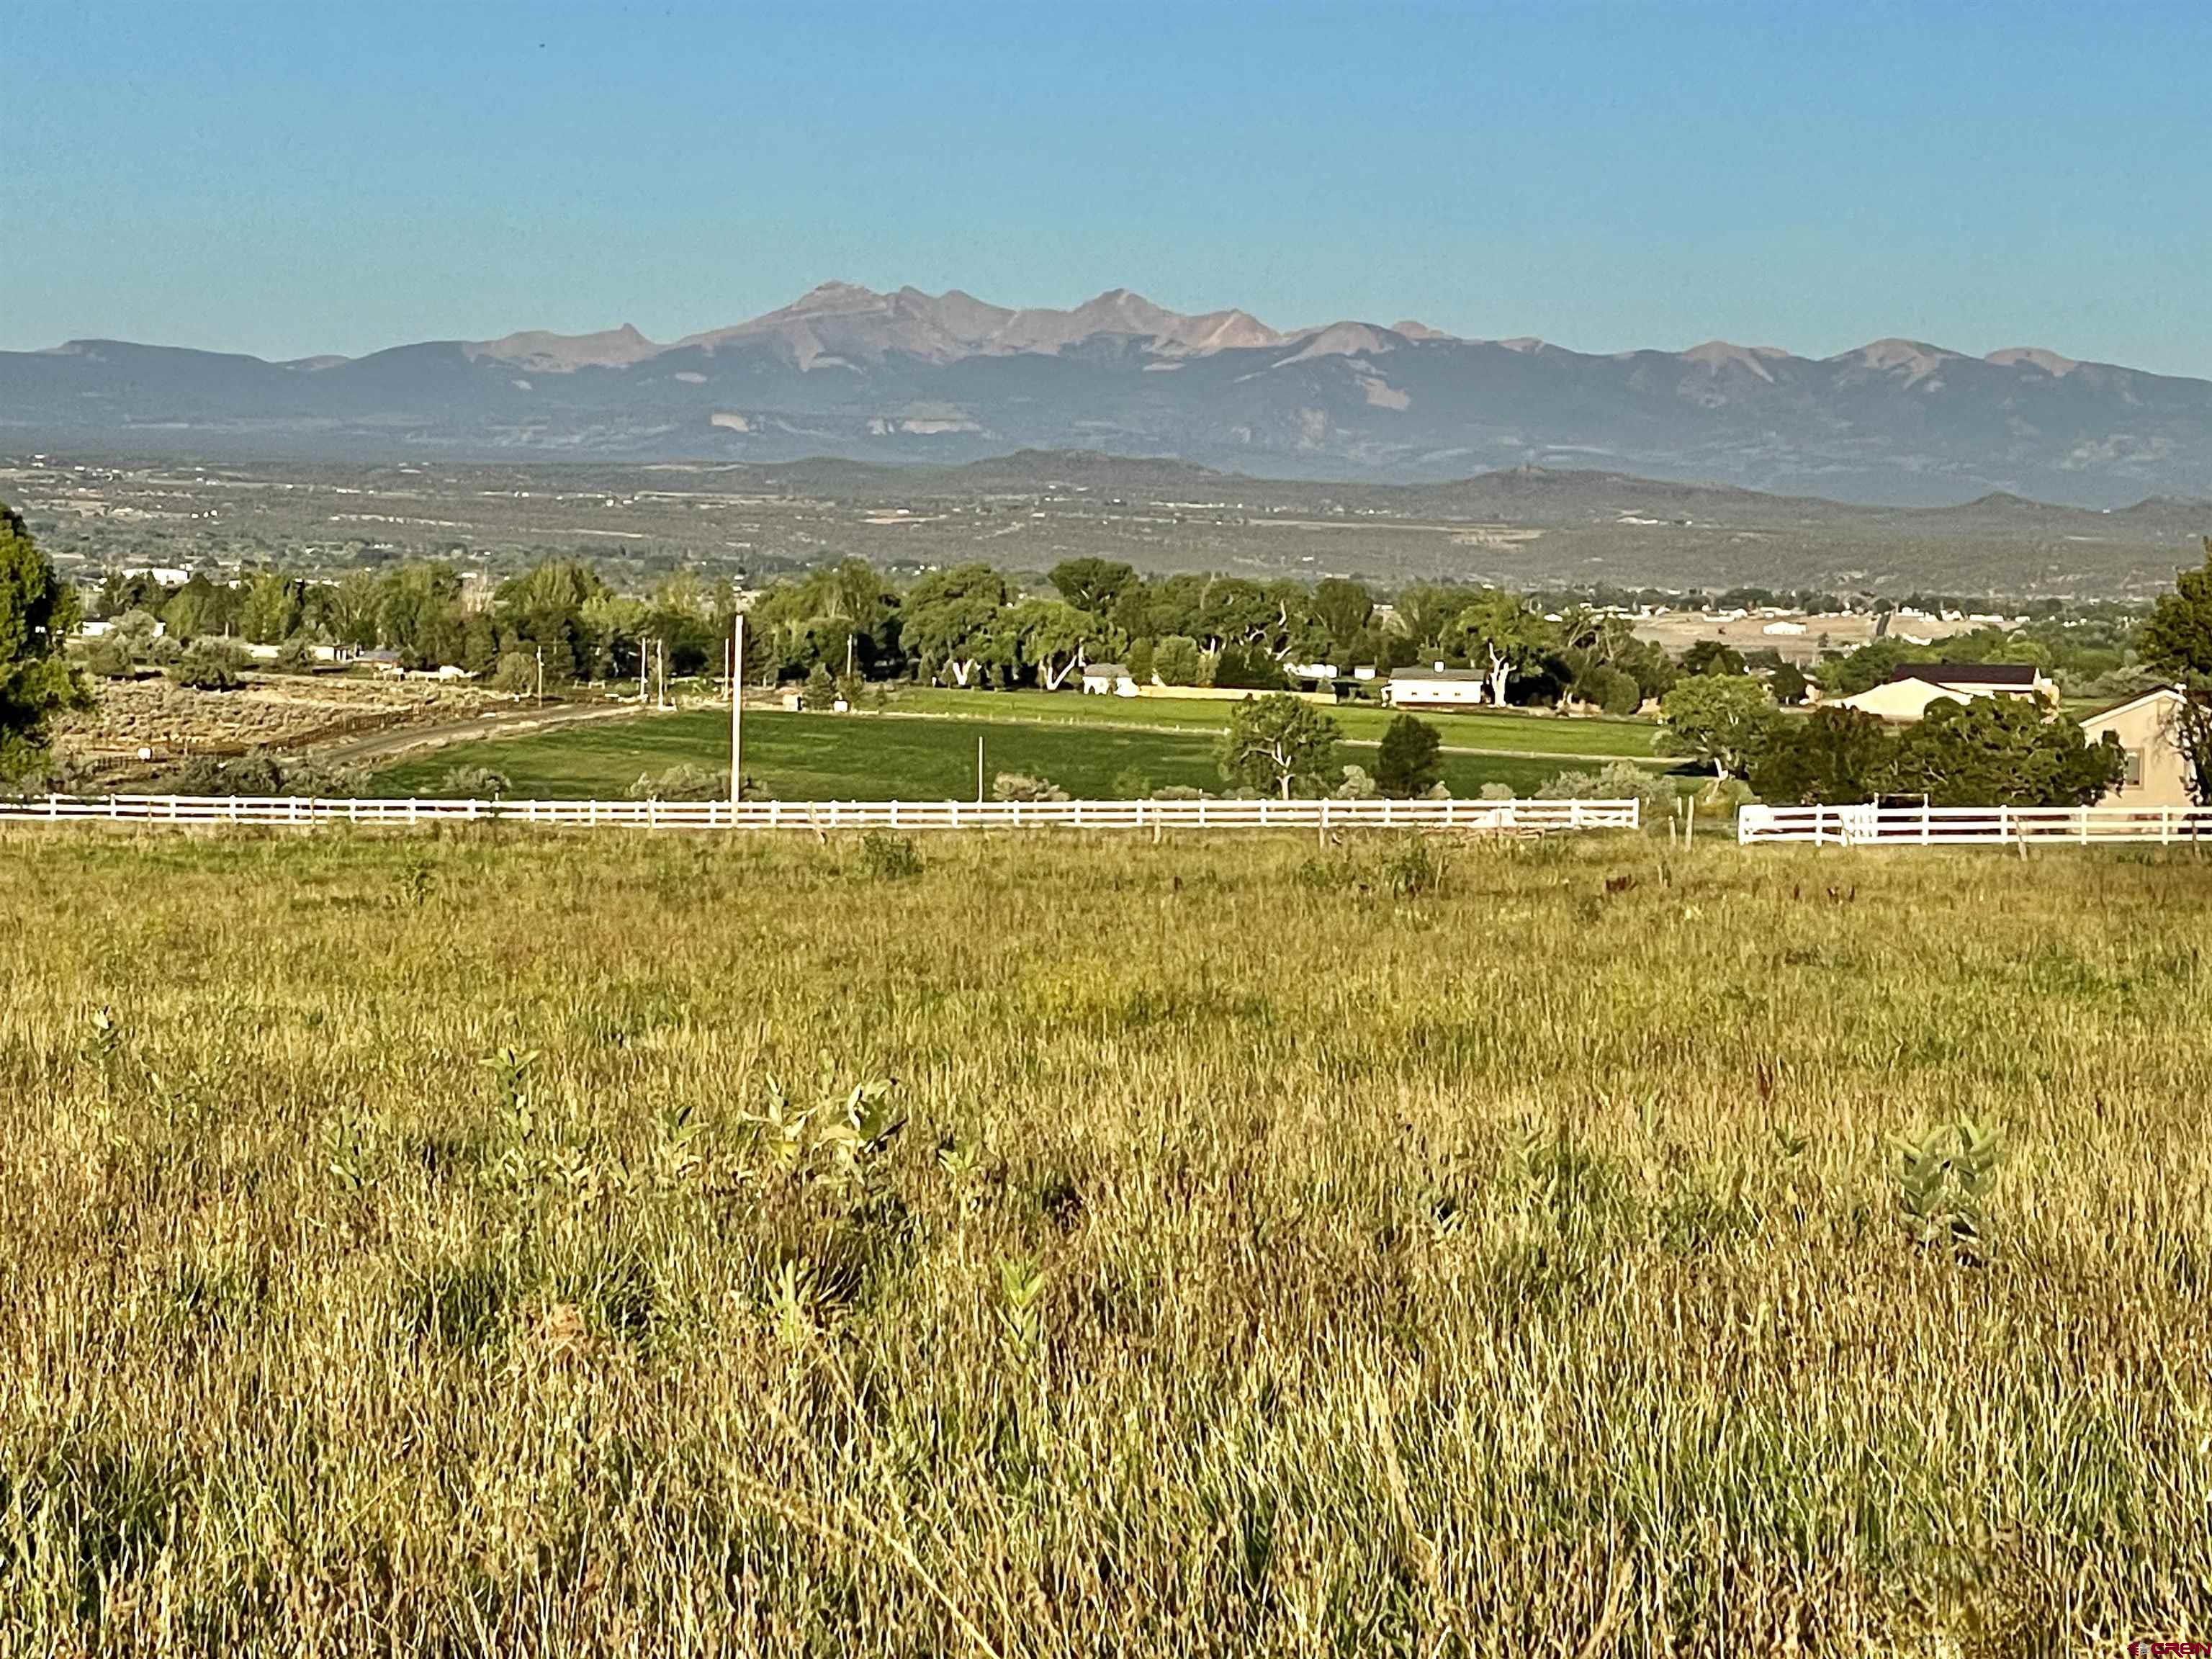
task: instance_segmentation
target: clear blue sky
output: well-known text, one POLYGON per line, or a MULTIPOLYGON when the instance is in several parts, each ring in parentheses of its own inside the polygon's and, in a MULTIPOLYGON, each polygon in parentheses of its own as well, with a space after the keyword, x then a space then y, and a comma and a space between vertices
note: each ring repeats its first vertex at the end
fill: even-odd
POLYGON ((2212 377, 2212 4, 1845 3, 1390 6, 1088 3, 759 5, 15 1, 0 40, 0 349, 100 335, 287 356, 544 327, 575 331, 631 321, 659 339, 740 319, 834 276, 878 287, 957 285, 999 303, 1067 304, 1120 284, 1185 310, 1242 304, 1275 325, 1409 316, 1472 336, 1539 335, 1583 350, 1686 345, 1716 336, 1819 355, 1893 333, 1978 352, 2017 343, 2212 377))

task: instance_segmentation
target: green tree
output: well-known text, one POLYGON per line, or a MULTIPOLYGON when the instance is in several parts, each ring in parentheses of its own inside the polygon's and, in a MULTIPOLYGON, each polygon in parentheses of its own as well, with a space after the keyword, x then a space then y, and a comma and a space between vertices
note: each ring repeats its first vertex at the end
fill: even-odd
POLYGON ((2160 596, 2139 639, 2145 664, 2174 678, 2184 697, 2178 713, 2175 734, 2189 770, 2191 796, 2201 805, 2212 805, 2212 536, 2204 539, 2205 561, 2202 568, 2180 573, 2172 592, 2160 596))
POLYGON ((1898 745, 1893 730, 1878 718, 1854 708, 1823 708, 1802 719, 1776 719, 1770 723, 1752 758, 1747 779, 1760 798, 1772 804, 1835 805, 1866 803, 1893 788, 1898 745))
POLYGON ((1407 799, 1425 794, 1441 779, 1441 738, 1436 728, 1409 714, 1400 714, 1387 726, 1379 746, 1375 781, 1382 794, 1407 799))
POLYGON ((1787 707, 1802 704, 1811 683, 1802 669, 1791 663, 1784 661, 1772 670, 1768 676, 1769 689, 1778 702, 1787 707))
POLYGON ((266 571, 255 574, 249 580, 240 609, 240 626, 246 639, 263 644, 278 643, 290 636, 300 627, 302 616, 301 582, 279 572, 266 571))
POLYGON ((984 672, 995 666, 1011 666, 1015 658, 1012 636, 1001 621, 1008 594, 1003 577, 988 564, 972 562, 926 575, 908 592, 903 605, 902 640, 917 658, 923 678, 933 679, 948 672, 957 686, 981 684, 984 672))
POLYGON ((1488 673, 1492 704, 1502 708, 1506 704, 1511 676, 1532 672, 1558 644, 1556 631, 1519 596, 1499 589, 1488 589, 1465 608, 1447 631, 1446 640, 1456 654, 1463 654, 1472 665, 1488 673))
POLYGON ((52 719, 64 711, 89 706, 90 696, 84 679, 66 660, 66 642, 76 628, 79 612, 75 592, 58 577, 52 564, 33 541, 21 518, 12 509, 0 504, 0 780, 19 778, 46 762, 52 719))
POLYGON ((1659 737, 1664 752, 1691 758, 1712 767, 1717 780, 1742 775, 1774 711, 1765 685, 1741 673, 1687 677, 1678 681, 1661 702, 1665 728, 1659 737))
POLYGON ((1692 677, 1728 675, 1741 675, 1746 672, 1746 659, 1741 652, 1722 641, 1714 640, 1700 640, 1691 645, 1683 654, 1681 664, 1684 673, 1692 677))
POLYGON ((1374 599, 1364 584, 1349 579, 1328 577, 1316 583, 1310 608, 1336 647, 1348 648, 1357 641, 1374 614, 1374 599))
POLYGON ((1124 597, 1137 586, 1137 576, 1129 564, 1087 556, 1065 560, 1053 568, 1048 578, 1068 605, 1102 618, 1113 612, 1124 597))
POLYGON ((1218 753, 1222 776, 1229 782, 1279 793, 1285 800, 1296 793, 1318 794, 1334 787, 1340 776, 1334 757, 1340 731, 1334 720, 1305 701, 1284 692, 1245 700, 1234 706, 1218 753))
POLYGON ((2093 804, 2118 783, 2124 772, 2124 753, 2116 742, 2089 743, 2077 723, 2064 715, 2049 719, 2033 699, 1988 696, 1961 702, 1940 701, 1899 738, 1893 792, 1923 796, 1935 806, 2065 806, 2093 804))
POLYGON ((1060 600, 1032 599, 1024 602, 1006 614, 1006 624, 1013 635, 1021 665, 1035 673, 1039 684, 1046 690, 1059 690, 1085 660, 1105 660, 1119 648, 1122 637, 1117 629, 1094 612, 1060 600))
POLYGON ((1201 672, 1201 655, 1195 640, 1185 635, 1170 635, 1157 641, 1153 653, 1153 671, 1162 684, 1172 686, 1189 686, 1198 684, 1201 672))

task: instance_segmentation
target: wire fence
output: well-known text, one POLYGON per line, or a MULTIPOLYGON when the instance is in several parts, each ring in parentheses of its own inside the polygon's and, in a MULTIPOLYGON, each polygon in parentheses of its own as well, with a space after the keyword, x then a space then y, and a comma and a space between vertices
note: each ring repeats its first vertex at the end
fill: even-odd
POLYGON ((1936 808, 1922 805, 1744 806, 1738 815, 1739 843, 1793 842, 1845 846, 2023 845, 2028 842, 2171 844, 2212 841, 2212 808, 2178 806, 1936 808))
POLYGON ((0 802, 0 822, 290 827, 347 824, 391 828, 488 822, 546 828, 622 828, 674 830, 898 830, 1397 828, 1517 835, 1639 828, 1640 812, 1637 800, 1143 799, 1050 801, 712 801, 509 800, 134 795, 55 796, 0 802))

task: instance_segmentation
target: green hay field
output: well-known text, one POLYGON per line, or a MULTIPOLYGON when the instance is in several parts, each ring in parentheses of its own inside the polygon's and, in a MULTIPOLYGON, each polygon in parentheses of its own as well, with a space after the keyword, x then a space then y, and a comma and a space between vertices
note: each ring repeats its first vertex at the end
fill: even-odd
MULTIPOLYGON (((976 794, 976 739, 984 738, 986 777, 1007 771, 1045 777, 1079 799, 1117 798, 1125 780, 1222 791, 1212 726, 1176 732, 1125 728, 1112 723, 957 718, 749 710, 744 717, 745 768, 762 795, 789 799, 967 799, 976 794)), ((376 775, 375 793, 394 796, 431 792, 455 766, 484 766, 501 771, 520 798, 619 798, 642 775, 684 763, 726 772, 729 763, 728 712, 708 709, 571 726, 512 738, 459 743, 405 759, 376 775)), ((1448 754, 1443 763, 1443 780, 1457 796, 1474 798, 1490 782, 1529 795, 1561 771, 1598 765, 1602 762, 1448 754)), ((1348 742, 1341 746, 1341 762, 1373 768, 1376 750, 1348 742)))

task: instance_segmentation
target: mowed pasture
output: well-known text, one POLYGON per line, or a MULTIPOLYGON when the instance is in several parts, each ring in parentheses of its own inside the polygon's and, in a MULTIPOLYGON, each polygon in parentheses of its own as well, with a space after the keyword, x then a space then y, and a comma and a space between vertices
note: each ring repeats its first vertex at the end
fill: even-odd
MULTIPOLYGON (((985 787, 1000 771, 1043 777, 1080 799, 1119 798, 1131 791, 1179 786, 1218 792, 1224 788, 1217 759, 1217 735, 1226 714, 1215 704, 1211 724, 1164 732, 1104 721, 1060 721, 864 713, 746 711, 744 768, 762 796, 789 799, 971 799, 976 794, 978 738, 983 739, 985 787)), ((409 757, 375 775, 375 793, 390 796, 428 793, 455 767, 489 767, 507 777, 515 798, 619 798, 641 778, 682 763, 727 772, 731 737, 726 708, 654 714, 494 740, 464 741, 409 757)), ((1489 782, 1528 795, 1563 770, 1592 768, 1602 761, 1449 753, 1443 757, 1443 779, 1455 795, 1472 799, 1489 782)), ((1348 741, 1340 747, 1341 763, 1374 768, 1376 749, 1348 741)))
POLYGON ((922 839, 917 871, 886 842, 550 836, 492 826, 428 837, 0 834, 0 1651, 137 1653, 2014 1655, 2100 1651, 2212 1622, 2212 1137, 2207 1137, 2212 866, 2185 856, 1667 851, 1640 836, 1536 844, 1079 836, 922 839))

